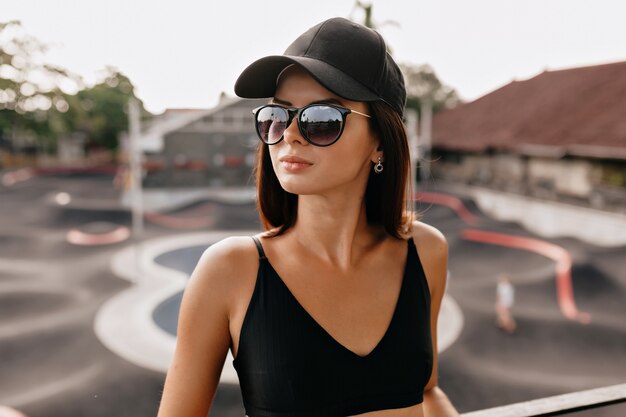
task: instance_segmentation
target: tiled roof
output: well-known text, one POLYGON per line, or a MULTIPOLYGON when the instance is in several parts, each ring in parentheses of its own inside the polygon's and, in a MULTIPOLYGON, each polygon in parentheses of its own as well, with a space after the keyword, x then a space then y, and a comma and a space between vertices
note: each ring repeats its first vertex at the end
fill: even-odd
POLYGON ((544 72, 528 80, 512 82, 472 102, 438 113, 433 119, 433 147, 455 150, 479 152, 490 149, 536 154, 551 154, 556 156, 566 154, 600 157, 626 158, 626 61, 609 64, 544 72))

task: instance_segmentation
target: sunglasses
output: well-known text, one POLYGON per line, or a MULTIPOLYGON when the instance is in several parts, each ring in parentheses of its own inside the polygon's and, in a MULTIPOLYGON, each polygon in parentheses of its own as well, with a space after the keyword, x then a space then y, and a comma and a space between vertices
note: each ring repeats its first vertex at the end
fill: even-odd
POLYGON ((268 104, 254 109, 255 123, 257 133, 262 142, 269 145, 277 144, 283 139, 285 130, 289 127, 294 118, 296 118, 299 131, 303 138, 315 146, 329 146, 336 142, 340 137, 343 131, 347 115, 353 113, 370 118, 371 116, 354 110, 330 104, 311 104, 301 108, 289 108, 274 104, 268 104))

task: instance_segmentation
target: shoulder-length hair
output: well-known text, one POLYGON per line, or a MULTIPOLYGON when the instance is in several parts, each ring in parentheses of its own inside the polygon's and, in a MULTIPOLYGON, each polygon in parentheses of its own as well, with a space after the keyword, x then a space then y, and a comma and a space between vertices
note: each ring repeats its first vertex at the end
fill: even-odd
MULTIPOLYGON (((409 231, 413 216, 413 207, 412 184, 410 176, 410 157, 406 131, 400 115, 382 101, 368 103, 370 111, 372 128, 379 139, 384 158, 384 171, 378 175, 371 169, 366 189, 365 198, 367 220, 369 224, 381 225, 388 234, 399 239, 409 231)), ((256 177, 257 203, 256 203, 261 222, 269 237, 280 236, 295 224, 297 215, 298 195, 285 191, 280 184, 272 165, 268 145, 260 142, 257 151, 257 162, 253 172, 256 177)))

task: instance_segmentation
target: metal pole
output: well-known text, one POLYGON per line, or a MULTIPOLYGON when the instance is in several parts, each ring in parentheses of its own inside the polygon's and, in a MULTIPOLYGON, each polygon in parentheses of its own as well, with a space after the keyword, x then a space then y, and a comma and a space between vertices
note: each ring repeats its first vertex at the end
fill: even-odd
POLYGON ((140 110, 138 101, 133 96, 128 101, 129 127, 129 159, 131 178, 130 185, 132 220, 132 234, 136 249, 135 260, 135 280, 139 281, 141 274, 140 259, 141 261, 141 241, 144 233, 142 187, 142 153, 139 146, 140 128, 140 110))
POLYGON ((420 158, 418 143, 418 118, 417 111, 408 107, 405 111, 407 133, 411 165, 410 173, 411 177, 412 191, 415 195, 417 191, 417 185, 416 176, 420 158))
POLYGON ((420 146, 422 153, 422 158, 420 166, 421 168, 421 177, 422 181, 430 179, 430 162, 431 146, 432 124, 432 101, 430 97, 424 96, 421 100, 420 140, 420 146))

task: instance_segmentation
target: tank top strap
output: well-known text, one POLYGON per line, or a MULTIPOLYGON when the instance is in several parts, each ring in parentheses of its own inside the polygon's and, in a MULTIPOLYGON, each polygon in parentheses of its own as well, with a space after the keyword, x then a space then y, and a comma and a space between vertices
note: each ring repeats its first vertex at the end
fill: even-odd
POLYGON ((267 259, 263 248, 261 243, 259 239, 255 236, 251 236, 251 237, 254 241, 258 251, 260 260, 263 260, 267 259))
POLYGON ((428 282, 426 278, 425 272, 414 241, 413 236, 408 240, 409 250, 409 259, 407 259, 407 266, 417 271, 416 277, 417 279, 410 280, 413 285, 417 284, 421 290, 423 294, 425 300, 428 304, 428 308, 430 308, 430 291, 428 282))

